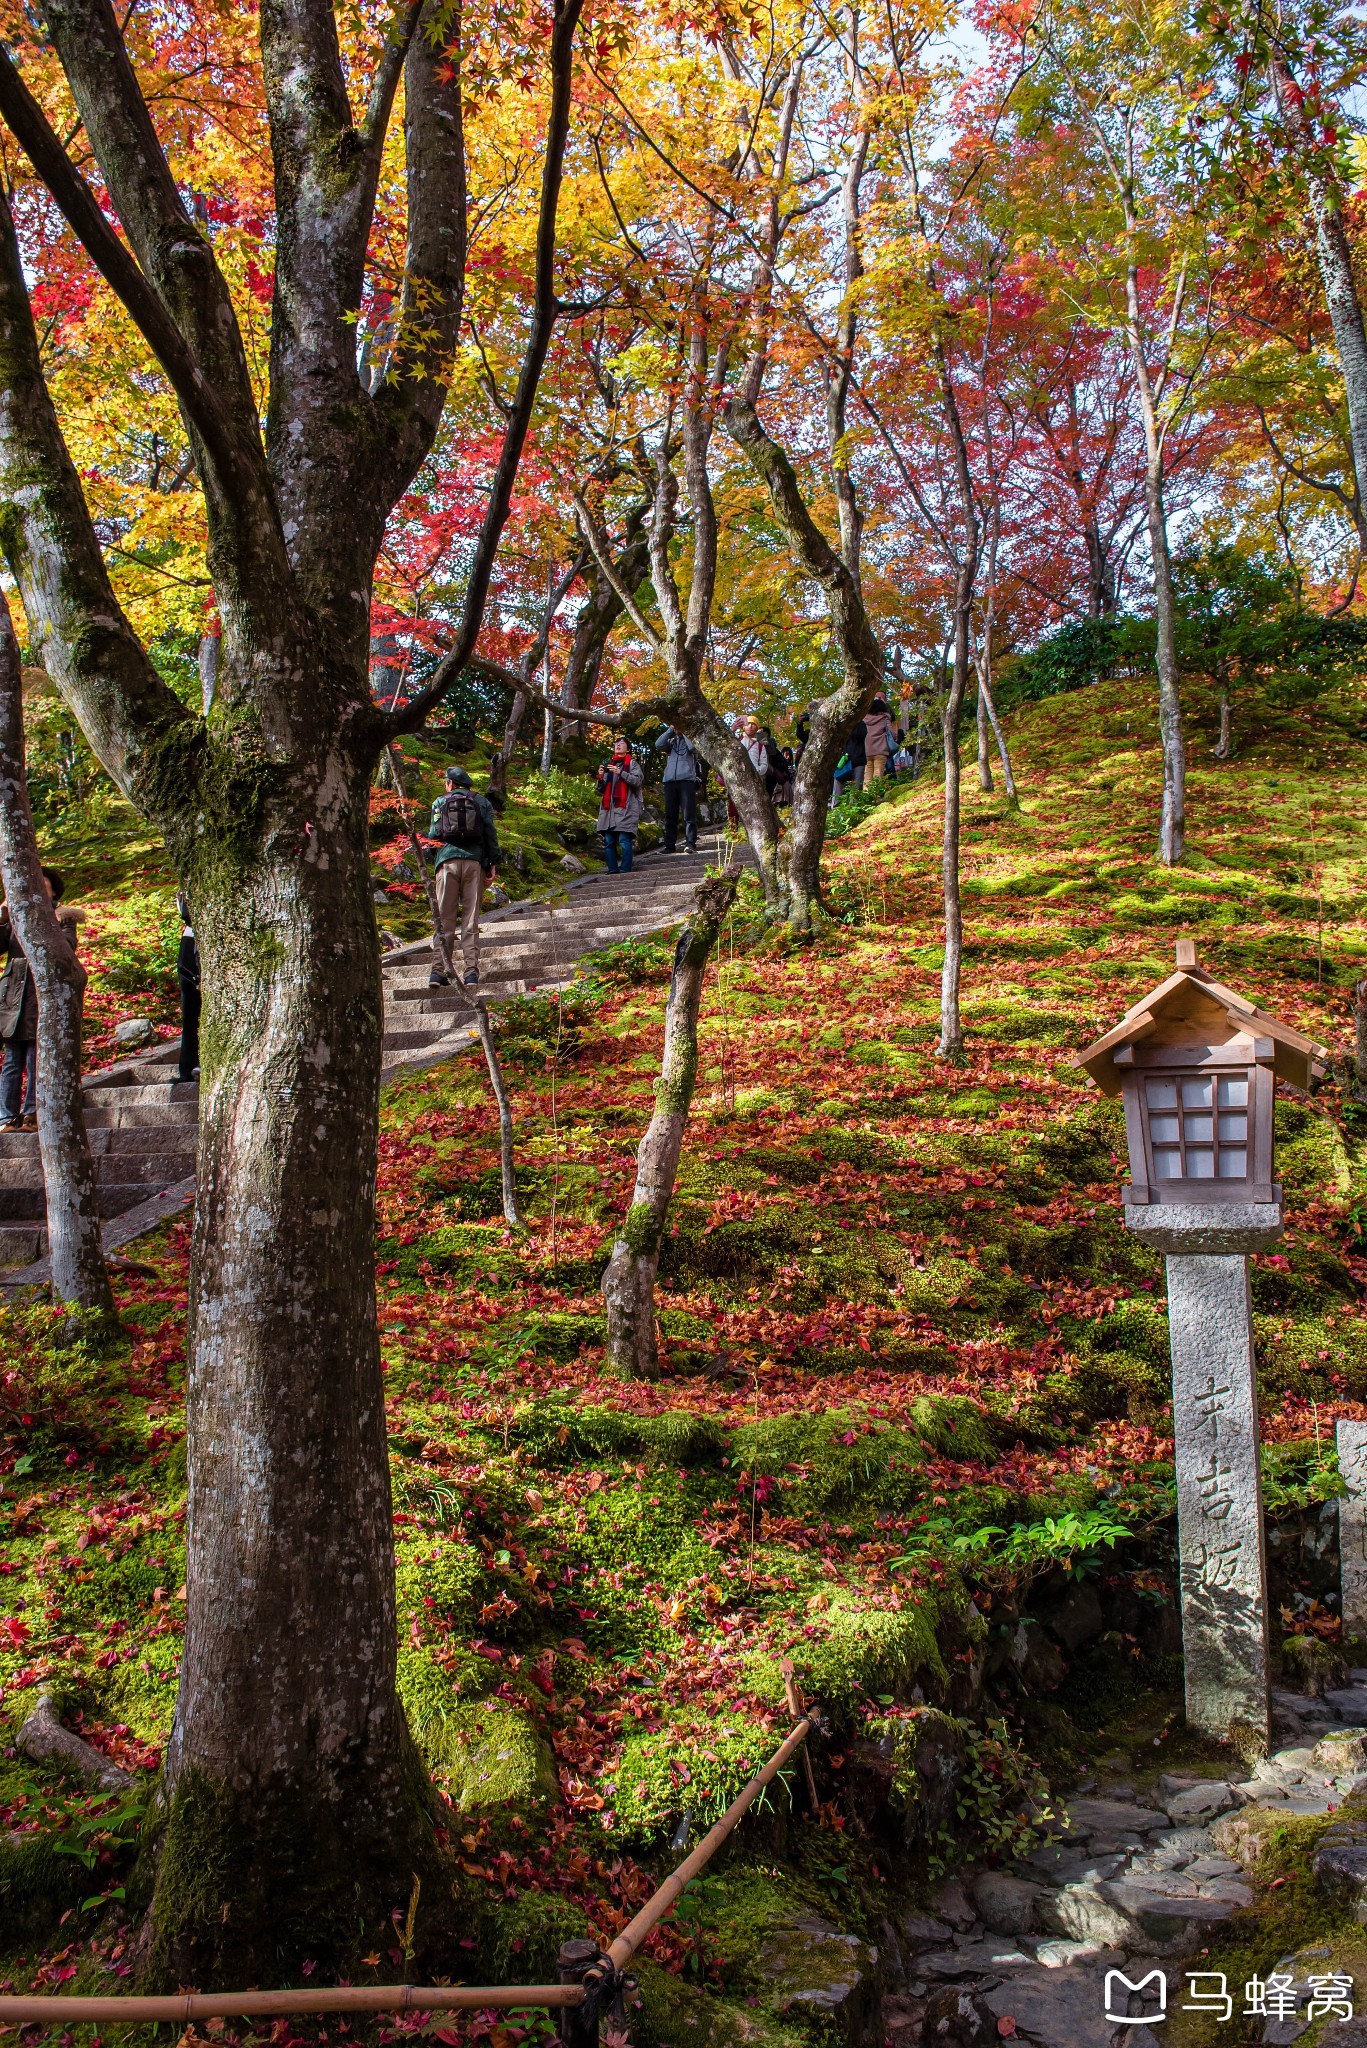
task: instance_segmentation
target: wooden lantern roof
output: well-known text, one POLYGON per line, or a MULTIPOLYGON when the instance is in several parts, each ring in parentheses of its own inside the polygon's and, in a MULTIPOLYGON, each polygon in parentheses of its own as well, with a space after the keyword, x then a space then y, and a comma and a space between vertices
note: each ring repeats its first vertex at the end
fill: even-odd
POLYGON ((1085 1070, 1105 1095, 1120 1095, 1123 1068, 1116 1065, 1116 1053, 1142 1043, 1151 1054, 1170 1046, 1176 1060, 1184 1046, 1214 1048, 1235 1039, 1253 1040, 1251 1055, 1260 1064, 1269 1064, 1278 1077, 1304 1090, 1325 1071, 1325 1049, 1218 982, 1197 964, 1194 942, 1182 939, 1177 945, 1177 971, 1133 1005, 1113 1028, 1072 1058, 1073 1064, 1085 1070))

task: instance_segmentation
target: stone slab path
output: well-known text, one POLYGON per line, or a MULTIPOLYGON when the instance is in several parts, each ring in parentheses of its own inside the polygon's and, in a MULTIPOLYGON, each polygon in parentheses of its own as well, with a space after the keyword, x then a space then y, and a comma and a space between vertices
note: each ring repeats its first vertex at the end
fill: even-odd
MULTIPOLYGON (((1367 1784, 1367 1674, 1353 1671, 1352 1685, 1318 1700, 1287 1693, 1273 1694, 1277 1725, 1287 1741, 1247 1778, 1165 1777, 1141 1795, 1123 1781, 1088 1787, 1060 1804, 1039 1845, 1006 1868, 974 1870, 939 1887, 930 1911, 883 1923, 874 1966, 890 1990, 882 1998, 883 2038, 890 2048, 993 2048, 1004 2039, 1046 2048, 1160 2048, 1163 2027, 1143 2024, 1155 2012, 1156 1985, 1136 1994, 1112 1982, 1108 2017, 1107 1976, 1115 1970, 1137 1985, 1154 1970, 1164 1974, 1169 2015, 1192 1996, 1185 1971, 1205 1967, 1198 1953, 1215 1928, 1255 1901, 1255 1883, 1239 1854, 1250 1837, 1249 1809, 1294 1815, 1328 1813, 1367 1784)), ((1287 1978, 1295 2012, 1266 2020, 1261 2038, 1267 2044, 1290 2043, 1308 2030, 1309 1978, 1335 1968, 1329 1949, 1283 1958, 1268 1956, 1262 1969, 1287 1978)), ((1367 2042, 1356 2018, 1332 2024, 1329 2036, 1344 2045, 1367 2042)), ((1236 2020, 1245 2014, 1244 1985, 1230 1983, 1236 2020)), ((1367 2010, 1367 1983, 1358 1987, 1367 2010)))
MULTIPOLYGON (((491 1002, 569 985, 595 952, 669 927, 685 916, 716 848, 707 844, 699 855, 644 855, 629 875, 575 874, 553 892, 489 911, 482 919, 481 993, 491 1002)), ((176 1080, 174 1041, 89 1075, 83 1084, 86 1118, 100 1183, 106 1252, 115 1251, 189 1205, 194 1197, 198 1084, 176 1080)), ((389 951, 382 961, 385 1004, 382 1080, 431 1065, 464 1050, 476 1036, 464 990, 428 988, 432 942, 424 940, 389 951)), ((0 1289, 48 1280, 43 1180, 36 1133, 0 1131, 0 1289)))

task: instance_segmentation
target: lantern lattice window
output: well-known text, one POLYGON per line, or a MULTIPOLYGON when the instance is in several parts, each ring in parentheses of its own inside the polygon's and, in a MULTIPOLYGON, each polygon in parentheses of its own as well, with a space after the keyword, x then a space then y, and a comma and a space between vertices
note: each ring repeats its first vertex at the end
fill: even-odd
POLYGON ((1247 1179, 1250 1094, 1248 1071, 1229 1073, 1154 1075, 1145 1080, 1145 1093, 1155 1179, 1159 1181, 1213 1179, 1247 1179))

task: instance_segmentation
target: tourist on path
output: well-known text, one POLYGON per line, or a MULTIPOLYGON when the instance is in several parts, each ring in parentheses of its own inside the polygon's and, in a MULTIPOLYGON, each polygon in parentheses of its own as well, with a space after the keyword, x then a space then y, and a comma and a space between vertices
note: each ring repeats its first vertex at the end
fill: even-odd
POLYGON ((179 893, 176 903, 182 926, 176 965, 181 1014, 181 1036, 178 1063, 178 1080, 193 1081, 199 1073, 199 1030, 202 1006, 201 969, 191 908, 186 897, 179 893))
MULTIPOLYGON (((36 1087, 38 1004, 36 985, 26 957, 14 931, 8 908, 0 905, 0 955, 6 956, 6 968, 0 976, 0 1039, 5 1047, 0 1067, 0 1130, 37 1130, 36 1087)), ((41 872, 52 904, 59 904, 65 887, 60 873, 45 866, 41 872)), ((59 913, 74 953, 76 912, 59 913)))
POLYGON ((862 789, 865 781, 867 760, 865 723, 862 719, 856 723, 847 743, 846 752, 852 772, 854 787, 862 789))
POLYGON ((865 784, 887 776, 889 758, 896 746, 896 731, 886 701, 880 695, 874 699, 863 721, 866 764, 864 779, 865 784))
POLYGON ((664 851, 668 854, 676 854, 679 823, 682 817, 686 849, 695 853, 697 845, 697 807, 700 778, 700 764, 698 752, 692 741, 672 727, 664 726, 657 741, 665 753, 663 784, 665 809, 664 832, 664 851))
POLYGON ((446 793, 433 803, 429 836, 440 844, 434 860, 438 923, 429 986, 449 986, 449 978, 443 970, 443 955, 453 966, 457 934, 459 938, 465 985, 474 985, 479 980, 479 917, 485 881, 494 877, 500 855, 493 809, 487 798, 475 792, 468 774, 454 763, 446 769, 446 793))
POLYGON ((622 736, 614 741, 612 759, 599 767, 596 782, 601 801, 595 830, 603 839, 608 873, 631 872, 635 837, 642 813, 644 772, 632 757, 629 742, 622 736))

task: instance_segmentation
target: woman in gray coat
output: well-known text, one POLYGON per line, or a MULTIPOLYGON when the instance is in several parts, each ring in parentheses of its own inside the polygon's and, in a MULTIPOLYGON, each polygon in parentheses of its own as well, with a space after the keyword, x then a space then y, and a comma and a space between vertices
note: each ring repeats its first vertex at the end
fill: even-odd
POLYGON ((644 774, 642 769, 633 759, 628 740, 619 736, 614 743, 612 758, 599 768, 596 780, 601 802, 595 831, 603 837, 608 873, 629 872, 632 866, 634 840, 642 814, 644 774))

